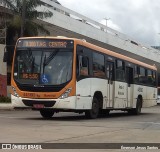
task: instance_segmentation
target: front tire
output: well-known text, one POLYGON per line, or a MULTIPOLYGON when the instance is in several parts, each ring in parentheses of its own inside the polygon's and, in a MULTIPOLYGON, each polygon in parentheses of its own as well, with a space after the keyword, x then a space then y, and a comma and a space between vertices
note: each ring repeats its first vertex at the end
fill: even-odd
POLYGON ((39 111, 41 112, 40 113, 43 118, 52 118, 54 114, 54 111, 53 110, 43 109, 39 111))
POLYGON ((92 109, 85 112, 85 114, 86 118, 93 119, 97 118, 99 114, 99 103, 97 99, 97 98, 94 97, 92 103, 92 109))

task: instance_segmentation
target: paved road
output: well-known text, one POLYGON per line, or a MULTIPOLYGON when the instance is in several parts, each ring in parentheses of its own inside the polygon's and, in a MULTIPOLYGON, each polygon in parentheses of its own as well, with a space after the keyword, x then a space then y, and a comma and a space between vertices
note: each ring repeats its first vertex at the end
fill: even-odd
POLYGON ((61 113, 55 114, 53 118, 48 120, 42 119, 38 111, 23 110, 9 111, 0 110, 0 143, 62 143, 155 143, 160 142, 160 106, 156 106, 149 108, 144 108, 141 115, 137 116, 133 116, 126 114, 128 113, 120 112, 112 113, 108 116, 92 120, 87 119, 82 115, 71 113, 61 113))

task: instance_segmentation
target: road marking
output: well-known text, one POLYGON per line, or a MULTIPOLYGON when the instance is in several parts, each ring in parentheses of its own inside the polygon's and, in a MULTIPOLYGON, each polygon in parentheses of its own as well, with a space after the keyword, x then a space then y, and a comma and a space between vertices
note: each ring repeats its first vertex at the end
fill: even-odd
MULTIPOLYGON (((0 116, 0 118, 7 118, 11 119, 16 118, 26 118, 24 117, 17 117, 5 116, 0 116)), ((28 116, 27 118, 29 118, 28 116)))
POLYGON ((160 123, 156 122, 134 122, 137 123, 142 123, 151 124, 160 125, 160 123))

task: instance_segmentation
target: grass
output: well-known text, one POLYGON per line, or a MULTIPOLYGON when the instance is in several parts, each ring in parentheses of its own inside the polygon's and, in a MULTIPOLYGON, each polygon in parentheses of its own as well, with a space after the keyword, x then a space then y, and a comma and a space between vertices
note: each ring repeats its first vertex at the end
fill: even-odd
POLYGON ((11 103, 11 99, 8 97, 0 96, 0 103, 11 103))

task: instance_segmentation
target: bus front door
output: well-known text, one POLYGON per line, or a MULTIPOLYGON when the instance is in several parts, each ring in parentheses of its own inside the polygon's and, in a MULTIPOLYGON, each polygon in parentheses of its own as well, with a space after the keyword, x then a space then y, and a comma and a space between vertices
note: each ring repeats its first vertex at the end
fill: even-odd
POLYGON ((112 62, 107 62, 106 68, 108 69, 106 69, 108 82, 107 93, 108 102, 107 107, 113 107, 113 101, 114 97, 113 99, 114 90, 114 86, 112 85, 114 85, 113 81, 114 73, 114 63, 112 62))
POLYGON ((126 67, 126 77, 127 87, 128 85, 127 90, 127 100, 126 107, 131 107, 131 105, 132 99, 131 101, 132 98, 132 94, 133 96, 132 92, 132 88, 131 84, 133 84, 133 68, 129 67, 126 67))

